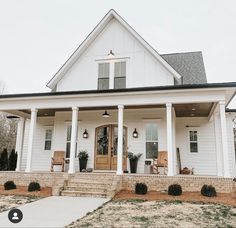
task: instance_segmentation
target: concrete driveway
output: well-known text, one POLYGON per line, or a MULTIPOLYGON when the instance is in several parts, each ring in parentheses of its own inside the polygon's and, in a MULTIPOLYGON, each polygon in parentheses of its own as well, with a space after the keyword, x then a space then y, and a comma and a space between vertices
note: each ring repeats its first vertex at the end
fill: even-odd
POLYGON ((17 207, 19 209, 23 212, 23 217, 22 221, 16 224, 11 223, 8 219, 8 211, 0 213, 0 227, 63 227, 80 218, 84 216, 89 212, 91 212, 109 200, 105 198, 77 197, 55 196, 45 198, 28 204, 17 207))

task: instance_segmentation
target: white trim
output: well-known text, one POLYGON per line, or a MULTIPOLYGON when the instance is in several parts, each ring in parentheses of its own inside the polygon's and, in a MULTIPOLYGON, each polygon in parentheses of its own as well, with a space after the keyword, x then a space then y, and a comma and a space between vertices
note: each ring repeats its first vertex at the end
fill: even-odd
POLYGON ((120 15, 118 15, 112 8, 103 18, 90 34, 87 37, 76 50, 64 64, 49 82, 48 81, 47 87, 53 89, 53 88, 62 78, 66 72, 76 61, 82 54, 90 45, 96 38, 98 35, 107 25, 113 18, 115 19, 142 44, 166 69, 177 79, 181 78, 180 74, 175 71, 157 52, 157 51, 148 44, 120 15))

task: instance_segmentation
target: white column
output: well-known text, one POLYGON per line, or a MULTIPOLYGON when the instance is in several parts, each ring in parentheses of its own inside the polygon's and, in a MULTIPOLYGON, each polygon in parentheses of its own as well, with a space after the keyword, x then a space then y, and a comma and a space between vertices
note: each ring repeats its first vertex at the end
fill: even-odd
POLYGON ((220 134, 221 130, 219 129, 221 129, 219 125, 220 125, 219 120, 219 113, 215 113, 213 114, 214 128, 215 136, 215 140, 216 156, 217 176, 222 177, 223 177, 223 159, 222 148, 221 132, 220 134))
POLYGON ((25 118, 23 118, 21 117, 18 122, 17 131, 16 144, 17 160, 16 170, 14 171, 20 171, 21 169, 22 152, 23 147, 24 133, 25 122, 25 118))
MULTIPOLYGON (((173 152, 173 164, 174 169, 173 171, 175 176, 177 173, 177 163, 176 148, 176 114, 173 106, 172 108, 172 129, 173 145, 172 144, 173 152)), ((178 171, 179 173, 179 170, 178 171)))
POLYGON ((78 120, 78 107, 73 107, 72 110, 72 123, 71 138, 70 153, 70 157, 69 168, 68 173, 71 174, 75 173, 75 161, 76 145, 77 132, 78 120))
POLYGON ((30 127, 29 134, 28 145, 27 160, 25 172, 31 172, 32 158, 33 145, 34 137, 36 129, 37 113, 37 109, 33 108, 32 110, 31 108, 31 116, 30 127))
POLYGON ((224 169, 224 177, 230 177, 229 160, 228 148, 227 133, 226 121, 225 110, 225 101, 220 101, 219 104, 220 108, 220 112, 221 128, 222 146, 223 159, 224 169))
POLYGON ((118 140, 117 157, 117 175, 122 175, 123 173, 123 142, 123 114, 124 106, 122 105, 118 105, 118 140))
POLYGON ((167 104, 166 105, 166 112, 167 130, 167 143, 168 161, 168 176, 173 176, 174 174, 174 166, 173 162, 174 162, 173 143, 173 139, 172 126, 172 105, 173 104, 169 103, 167 104))

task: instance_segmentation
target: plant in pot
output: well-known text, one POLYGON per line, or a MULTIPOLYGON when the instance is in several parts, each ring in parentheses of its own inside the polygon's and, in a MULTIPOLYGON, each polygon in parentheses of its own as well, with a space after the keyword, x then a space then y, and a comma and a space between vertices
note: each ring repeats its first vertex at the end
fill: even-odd
POLYGON ((141 153, 135 154, 131 153, 133 152, 128 152, 128 156, 130 163, 130 172, 132 173, 136 173, 137 171, 137 166, 139 158, 143 155, 141 153))
POLYGON ((86 170, 87 163, 88 157, 88 152, 85 150, 80 150, 78 155, 79 161, 80 172, 82 172, 82 170, 86 170))

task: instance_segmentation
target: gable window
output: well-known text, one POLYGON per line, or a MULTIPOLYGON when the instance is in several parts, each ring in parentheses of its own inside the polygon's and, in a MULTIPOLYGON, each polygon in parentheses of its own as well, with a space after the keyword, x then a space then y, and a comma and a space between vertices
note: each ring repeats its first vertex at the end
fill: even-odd
POLYGON ((51 129, 46 129, 45 133, 45 137, 44 150, 51 150, 52 142, 52 138, 53 130, 51 129))
POLYGON ((152 159, 157 157, 158 149, 158 133, 157 124, 153 123, 150 123, 146 124, 146 158, 148 159, 152 159))
POLYGON ((189 131, 189 135, 190 151, 192 153, 198 153, 198 132, 196 131, 189 131))
POLYGON ((114 89, 119 89, 126 88, 126 62, 124 61, 120 62, 115 62, 114 69, 114 89))
POLYGON ((109 80, 110 64, 108 63, 99 63, 98 66, 98 90, 104 90, 109 89, 109 80))

